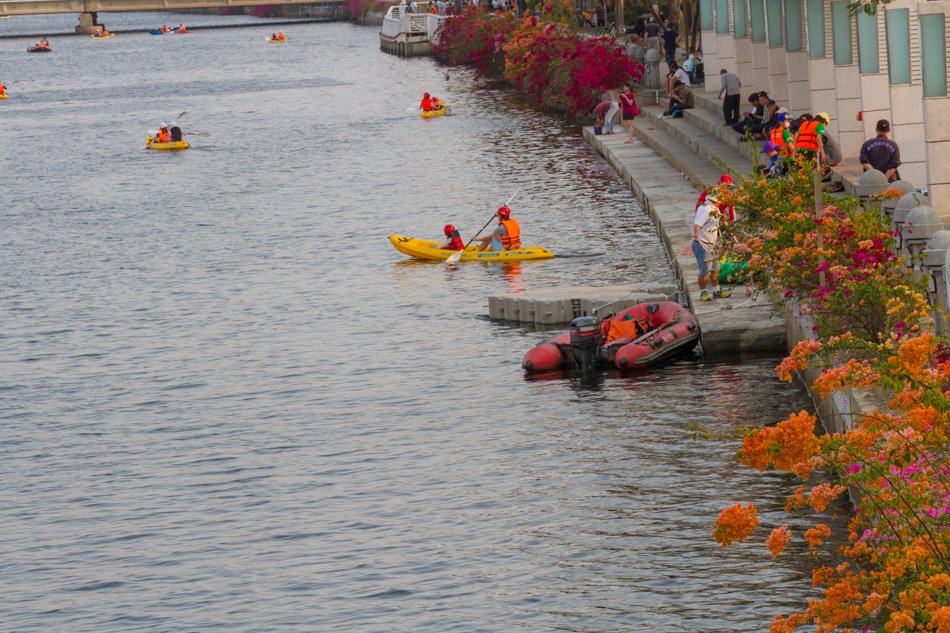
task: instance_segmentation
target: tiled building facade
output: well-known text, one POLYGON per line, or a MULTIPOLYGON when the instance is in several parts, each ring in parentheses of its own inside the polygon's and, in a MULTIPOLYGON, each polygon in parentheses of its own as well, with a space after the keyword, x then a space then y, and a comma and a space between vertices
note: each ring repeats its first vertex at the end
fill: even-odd
POLYGON ((878 7, 876 14, 849 14, 849 0, 700 0, 702 40, 708 92, 719 93, 718 70, 724 68, 737 72, 743 84, 743 104, 747 92, 763 90, 793 114, 825 112, 832 116, 831 131, 836 134, 846 159, 856 159, 862 142, 875 135, 874 125, 881 117, 892 121, 892 137, 901 149, 900 177, 930 191, 931 204, 944 221, 950 222, 950 100, 948 96, 947 51, 950 46, 950 31, 946 20, 950 0, 896 0, 878 7))

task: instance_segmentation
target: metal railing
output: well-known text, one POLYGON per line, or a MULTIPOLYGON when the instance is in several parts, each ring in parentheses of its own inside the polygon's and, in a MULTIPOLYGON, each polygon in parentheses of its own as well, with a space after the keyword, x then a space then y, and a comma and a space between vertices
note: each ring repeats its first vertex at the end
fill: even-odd
POLYGON ((401 34, 416 36, 425 36, 429 41, 434 41, 437 28, 446 17, 429 13, 406 13, 404 5, 390 7, 385 15, 380 33, 387 37, 396 37, 401 34))

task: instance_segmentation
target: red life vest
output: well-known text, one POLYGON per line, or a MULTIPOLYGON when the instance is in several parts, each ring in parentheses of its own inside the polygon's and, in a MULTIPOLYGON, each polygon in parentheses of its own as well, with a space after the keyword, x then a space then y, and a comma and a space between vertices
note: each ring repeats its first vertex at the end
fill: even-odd
POLYGON ((820 150, 817 139, 817 129, 819 122, 815 120, 803 122, 799 128, 798 137, 796 144, 796 150, 808 150, 818 153, 820 150))
POLYGON ((506 220, 500 220, 500 224, 506 228, 507 234, 500 237, 500 239, 505 250, 509 250, 516 249, 521 247, 520 232, 520 224, 515 220, 510 218, 506 220))
POLYGON ((421 104, 421 108, 422 106, 423 111, 428 112, 432 110, 432 103, 430 98, 423 98, 421 104))
POLYGON ((451 241, 448 247, 449 250, 464 250, 464 244, 457 230, 451 234, 451 241))

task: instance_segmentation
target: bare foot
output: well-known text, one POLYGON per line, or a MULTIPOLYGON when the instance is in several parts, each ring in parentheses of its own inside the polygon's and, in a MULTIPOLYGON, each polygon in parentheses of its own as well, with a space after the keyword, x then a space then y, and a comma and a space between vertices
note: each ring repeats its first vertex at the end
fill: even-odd
POLYGON ((626 140, 625 139, 624 144, 631 144, 634 142, 631 140, 626 140))

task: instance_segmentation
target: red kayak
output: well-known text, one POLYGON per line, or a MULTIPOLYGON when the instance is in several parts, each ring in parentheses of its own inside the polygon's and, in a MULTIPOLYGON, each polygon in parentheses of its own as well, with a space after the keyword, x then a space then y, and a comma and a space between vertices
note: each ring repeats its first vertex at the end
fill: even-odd
POLYGON ((565 368, 580 368, 587 371, 599 365, 613 366, 626 371, 650 367, 675 356, 692 350, 701 338, 699 324, 691 313, 676 302, 661 302, 640 304, 602 320, 592 316, 580 317, 573 321, 570 330, 528 351, 521 364, 526 372, 535 373, 565 368))
POLYGON ((47 46, 34 46, 28 48, 27 51, 29 53, 46 53, 51 52, 51 47, 47 46))

